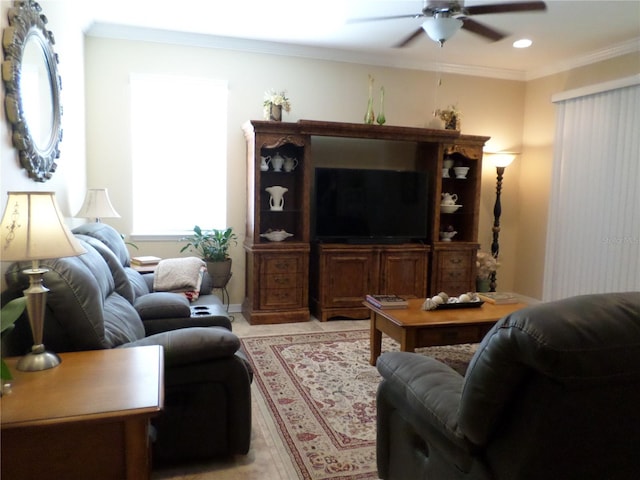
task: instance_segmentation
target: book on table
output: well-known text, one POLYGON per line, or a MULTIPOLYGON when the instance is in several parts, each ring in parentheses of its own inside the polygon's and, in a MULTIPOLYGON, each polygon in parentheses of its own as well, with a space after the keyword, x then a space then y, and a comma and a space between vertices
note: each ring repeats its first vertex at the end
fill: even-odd
POLYGON ((161 258, 156 256, 139 256, 135 257, 131 257, 131 264, 136 265, 152 265, 156 264, 160 262, 161 258))
POLYGON ((503 304, 514 304, 519 302, 518 297, 514 293, 506 292, 478 292, 478 296, 483 300, 489 303, 500 305, 503 304))
POLYGON ((399 296, 395 295, 387 295, 369 294, 365 296, 365 300, 375 307, 384 309, 399 308, 407 308, 408 304, 407 300, 399 296))

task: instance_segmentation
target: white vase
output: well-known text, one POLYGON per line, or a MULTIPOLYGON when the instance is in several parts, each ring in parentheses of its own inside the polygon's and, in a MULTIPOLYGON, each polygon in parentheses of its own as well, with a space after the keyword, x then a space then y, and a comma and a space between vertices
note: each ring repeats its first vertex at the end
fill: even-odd
POLYGON ((288 190, 288 188, 280 186, 272 186, 264 189, 270 194, 270 209, 273 211, 282 211, 284 207, 284 195, 288 190))

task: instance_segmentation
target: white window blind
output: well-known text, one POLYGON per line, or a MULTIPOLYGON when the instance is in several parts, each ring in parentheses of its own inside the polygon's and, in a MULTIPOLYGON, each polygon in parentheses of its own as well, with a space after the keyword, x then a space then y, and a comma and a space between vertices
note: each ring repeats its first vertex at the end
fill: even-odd
POLYGON ((226 183, 227 147, 227 85, 225 81, 179 76, 131 74, 131 112, 133 200, 133 234, 137 236, 156 235, 183 235, 192 231, 194 224, 206 229, 226 227, 227 193, 226 183))
POLYGON ((545 263, 543 297, 545 301, 590 293, 640 290, 640 134, 640 86, 636 80, 632 85, 573 98, 563 98, 557 104, 557 119, 552 186, 545 263))

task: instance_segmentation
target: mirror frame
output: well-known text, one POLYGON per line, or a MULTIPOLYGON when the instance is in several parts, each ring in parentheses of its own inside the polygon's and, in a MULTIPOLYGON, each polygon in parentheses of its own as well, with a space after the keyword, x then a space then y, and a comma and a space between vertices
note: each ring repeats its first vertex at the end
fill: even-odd
POLYGON ((15 0, 13 7, 8 9, 9 26, 4 29, 2 41, 4 60, 2 64, 2 77, 5 88, 5 107, 7 118, 12 126, 12 143, 18 151, 21 166, 27 170, 29 177, 36 181, 43 182, 50 179, 57 166, 55 161, 60 155, 59 145, 62 140, 62 128, 61 124, 62 108, 60 101, 61 79, 57 69, 58 57, 53 48, 55 42, 53 33, 46 29, 47 19, 38 3, 32 0, 15 0), (52 123, 46 146, 39 146, 33 137, 24 110, 21 88, 22 62, 27 42, 34 37, 40 47, 41 46, 50 85, 52 110, 52 123))

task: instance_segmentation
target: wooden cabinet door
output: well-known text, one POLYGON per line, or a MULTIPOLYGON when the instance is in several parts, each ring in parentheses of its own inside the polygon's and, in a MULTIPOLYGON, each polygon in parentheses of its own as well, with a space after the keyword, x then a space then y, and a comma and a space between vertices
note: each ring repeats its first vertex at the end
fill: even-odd
POLYGON ((321 283, 322 287, 321 302, 324 308, 347 307, 360 307, 366 294, 371 292, 373 287, 372 280, 377 278, 378 264, 373 253, 369 251, 356 251, 334 252, 324 255, 322 261, 321 283))
POLYGON ((426 271, 427 258, 424 251, 413 251, 403 252, 383 251, 381 255, 379 291, 374 293, 387 294, 394 294, 402 296, 415 297, 426 297, 427 276, 426 271))

